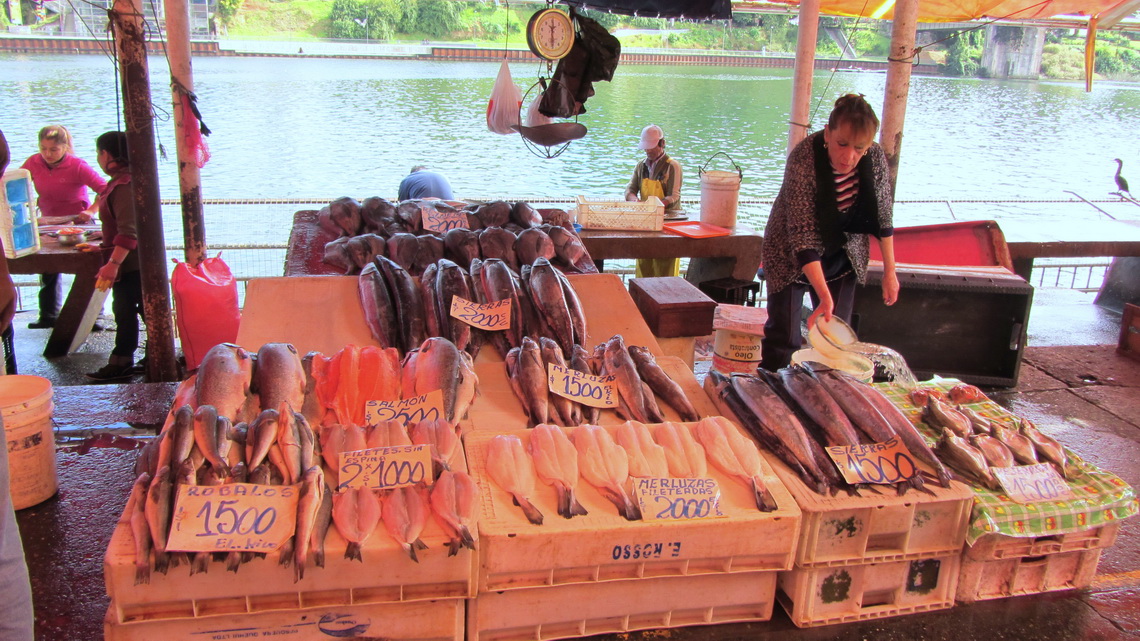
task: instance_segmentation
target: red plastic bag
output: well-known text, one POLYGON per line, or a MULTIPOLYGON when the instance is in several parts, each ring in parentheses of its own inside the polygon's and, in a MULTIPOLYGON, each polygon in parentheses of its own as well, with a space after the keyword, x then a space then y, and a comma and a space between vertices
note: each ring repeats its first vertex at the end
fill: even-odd
POLYGON ((177 261, 171 279, 178 331, 188 370, 196 369, 209 349, 218 344, 236 342, 240 320, 237 285, 230 268, 219 256, 205 259, 196 267, 177 261))

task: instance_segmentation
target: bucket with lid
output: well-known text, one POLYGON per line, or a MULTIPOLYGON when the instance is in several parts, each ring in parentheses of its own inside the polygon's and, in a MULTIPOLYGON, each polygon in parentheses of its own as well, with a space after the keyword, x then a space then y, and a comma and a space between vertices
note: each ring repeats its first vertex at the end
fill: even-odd
POLYGON ((699 170, 701 193, 701 205, 700 218, 701 222, 730 229, 735 227, 736 219, 738 196, 742 180, 742 170, 726 152, 716 152, 699 170), (717 156, 724 156, 734 166, 734 171, 712 170, 706 169, 717 156))
POLYGON ((58 489, 54 437, 52 425, 53 393, 51 382, 42 377, 23 375, 0 376, 0 411, 7 443, 9 470, 9 487, 14 509, 21 509, 39 504, 54 495, 58 489))

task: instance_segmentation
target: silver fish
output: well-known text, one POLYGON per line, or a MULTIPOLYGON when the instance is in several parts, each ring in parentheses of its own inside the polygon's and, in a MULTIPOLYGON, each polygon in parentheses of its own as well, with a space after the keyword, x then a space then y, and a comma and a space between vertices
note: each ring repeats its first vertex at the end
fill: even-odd
POLYGON ((250 400, 253 368, 253 360, 250 354, 237 345, 225 343, 216 345, 207 352, 199 367, 195 385, 197 405, 212 405, 220 415, 226 416, 237 422, 245 419, 244 408, 250 400))
POLYGON ((397 347, 400 339, 396 307, 394 300, 382 275, 374 263, 369 263, 359 275, 359 292, 365 320, 373 337, 383 347, 397 347))
POLYGON ((304 407, 306 378, 300 355, 294 346, 288 343, 266 343, 257 351, 257 359, 253 377, 255 390, 259 397, 260 409, 279 409, 284 402, 291 410, 300 410, 304 407))
POLYGON ((634 363, 641 378, 649 385, 650 389, 678 412, 682 421, 690 422, 699 420, 700 416, 685 394, 683 390, 660 366, 651 352, 645 346, 628 346, 629 356, 634 363))

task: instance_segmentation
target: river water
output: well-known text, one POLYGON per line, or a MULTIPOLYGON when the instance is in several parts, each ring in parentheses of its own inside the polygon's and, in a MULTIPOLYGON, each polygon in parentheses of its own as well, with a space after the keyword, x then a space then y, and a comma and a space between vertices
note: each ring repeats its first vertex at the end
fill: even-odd
MULTIPOLYGON (((619 67, 612 83, 599 82, 580 119, 589 132, 554 159, 537 158, 516 135, 502 136, 487 131, 484 114, 498 67, 497 63, 324 59, 206 57, 194 60, 195 84, 204 121, 215 132, 208 139, 213 158, 201 171, 204 199, 394 197, 399 181, 413 164, 427 164, 449 176, 458 198, 618 198, 640 153, 636 148, 640 127, 653 122, 664 127, 669 151, 685 168, 684 199, 700 199, 698 168, 716 152, 727 152, 743 171, 742 200, 773 199, 782 181, 792 83, 790 70, 634 65, 619 67)), ((915 76, 912 80, 897 191, 898 200, 1072 200, 1071 190, 1091 200, 1109 199, 1117 157, 1140 186, 1140 84, 1097 82, 1089 94, 1077 83, 982 80, 915 76)), ((0 124, 11 145, 15 166, 36 150, 35 132, 46 123, 64 123, 73 131, 77 154, 94 164, 94 138, 104 131, 121 127, 114 69, 107 56, 36 56, 0 54, 0 124)), ((286 205, 254 219, 206 212, 210 242, 284 242, 293 208, 286 205)), ((843 92, 862 92, 878 110, 883 102, 885 73, 816 73, 813 130, 823 127, 831 103, 843 92)), ((170 155, 159 167, 162 198, 178 198, 167 64, 161 57, 150 58, 152 92, 158 113, 157 137, 170 155)), ((897 210, 896 225, 952 216, 955 208, 932 204, 897 210)), ((525 92, 545 66, 519 63, 510 68, 516 84, 525 92)), ((742 206, 742 217, 762 223, 767 204, 742 206)), ((1042 206, 1011 205, 1013 216, 1034 216, 1042 206)), ((168 240, 179 241, 178 221, 167 216, 168 240)), ((721 156, 709 168, 730 168, 721 156)))

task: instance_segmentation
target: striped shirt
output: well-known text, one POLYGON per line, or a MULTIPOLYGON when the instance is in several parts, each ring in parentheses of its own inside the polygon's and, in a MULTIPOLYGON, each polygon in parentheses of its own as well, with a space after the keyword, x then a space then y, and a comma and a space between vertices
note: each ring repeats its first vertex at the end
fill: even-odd
POLYGON ((835 171, 834 177, 836 190, 837 208, 840 212, 846 212, 855 201, 858 194, 859 182, 857 171, 853 169, 849 172, 842 175, 835 171))

